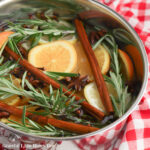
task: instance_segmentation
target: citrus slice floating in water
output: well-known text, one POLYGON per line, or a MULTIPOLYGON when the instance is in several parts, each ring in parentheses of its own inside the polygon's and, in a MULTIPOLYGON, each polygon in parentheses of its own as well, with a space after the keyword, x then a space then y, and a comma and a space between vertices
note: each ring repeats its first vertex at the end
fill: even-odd
POLYGON ((131 59, 126 52, 125 52, 121 50, 117 51, 119 52, 120 62, 121 66, 121 70, 122 74, 126 81, 127 80, 129 82, 133 81, 134 79, 134 67, 131 59))
POLYGON ((70 42, 62 40, 63 41, 48 42, 50 43, 40 45, 35 47, 30 50, 28 57, 28 61, 34 66, 38 68, 44 68, 45 71, 63 72, 71 72, 75 67, 77 63, 77 56, 76 51, 74 47, 70 42))
POLYGON ((84 91, 84 95, 89 104, 93 105, 95 107, 100 110, 104 112, 105 110, 105 109, 102 102, 100 97, 95 83, 93 82, 91 83, 89 83, 89 84, 85 86, 84 91))
POLYGON ((5 43, 8 39, 9 36, 15 32, 9 31, 3 31, 5 32, 1 32, 0 35, 0 48, 4 45, 2 44, 6 44, 5 43))
POLYGON ((132 45, 128 45, 126 46, 125 46, 124 50, 125 48, 125 50, 132 59, 134 63, 137 77, 141 82, 143 80, 144 72, 142 56, 141 56, 140 52, 136 46, 132 45))
POLYGON ((94 52, 98 62, 99 66, 101 70, 102 74, 106 74, 108 72, 110 65, 110 56, 107 50, 101 45, 100 44, 94 52))
MULTIPOLYGON (((85 86, 84 91, 84 95, 89 104, 93 105, 95 107, 100 110, 104 112, 106 112, 106 111, 103 104, 101 99, 96 85, 95 82, 93 82, 89 83, 89 84, 85 86)), ((119 97, 117 95, 117 93, 115 89, 111 84, 106 82, 106 84, 109 94, 114 96, 115 98, 119 97)))

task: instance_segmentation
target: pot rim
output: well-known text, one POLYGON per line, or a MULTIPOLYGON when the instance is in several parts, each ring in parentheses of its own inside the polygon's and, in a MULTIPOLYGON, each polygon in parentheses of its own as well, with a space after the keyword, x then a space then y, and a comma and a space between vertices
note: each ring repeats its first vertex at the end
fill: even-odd
POLYGON ((127 27, 130 32, 134 37, 138 43, 138 44, 140 48, 142 57, 143 57, 144 69, 144 77, 141 89, 134 103, 129 109, 122 117, 118 119, 114 122, 101 129, 94 132, 82 135, 75 136, 69 137, 48 137, 32 135, 15 129, 6 125, 6 124, 0 122, 0 126, 1 126, 6 129, 12 132, 18 136, 28 136, 29 138, 33 138, 39 140, 53 140, 57 141, 64 140, 74 140, 84 138, 91 136, 93 136, 97 134, 100 134, 112 128, 123 121, 124 120, 131 114, 139 103, 143 95, 146 88, 146 87, 148 80, 148 60, 144 45, 143 44, 140 38, 136 32, 132 27, 123 17, 113 10, 107 6, 101 3, 96 1, 97 0, 87 0, 91 3, 93 3, 93 4, 103 8, 104 9, 109 12, 119 20, 125 27, 127 27))

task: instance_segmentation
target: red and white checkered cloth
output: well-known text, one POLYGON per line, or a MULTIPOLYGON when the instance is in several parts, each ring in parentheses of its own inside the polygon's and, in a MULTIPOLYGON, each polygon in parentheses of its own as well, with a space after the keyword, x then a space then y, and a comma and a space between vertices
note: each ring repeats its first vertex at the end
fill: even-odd
MULTIPOLYGON (((114 136, 118 130, 118 126, 121 126, 121 124, 111 130, 107 132, 103 135, 98 135, 80 140, 73 141, 83 150, 150 150, 150 74, 147 88, 143 98, 142 99, 139 105, 137 106, 135 111, 127 118, 127 122, 124 128, 123 128, 118 136, 114 138, 114 136), (112 139, 110 142, 106 142, 112 139), (105 144, 100 144, 102 143, 107 143, 105 144)), ((150 64, 150 0, 97 0, 107 5, 113 9, 121 15, 131 24, 138 34, 142 40, 145 46, 148 57, 150 64)))

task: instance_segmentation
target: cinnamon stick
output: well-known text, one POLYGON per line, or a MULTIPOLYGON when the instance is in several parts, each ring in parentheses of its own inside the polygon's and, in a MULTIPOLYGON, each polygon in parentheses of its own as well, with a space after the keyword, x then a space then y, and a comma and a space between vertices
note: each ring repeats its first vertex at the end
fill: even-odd
MULTIPOLYGON (((46 75, 40 70, 31 65, 27 60, 23 59, 17 54, 11 50, 7 45, 5 48, 5 50, 6 52, 17 61, 18 61, 18 63, 27 69, 31 73, 44 82, 48 84, 50 84, 55 88, 60 88, 60 84, 58 83, 57 82, 46 75)), ((100 120, 104 117, 104 113, 99 110, 91 105, 85 101, 84 100, 81 104, 84 109, 86 110, 92 115, 96 118, 100 120)), ((65 95, 70 96, 70 94, 73 98, 74 95, 76 100, 81 100, 81 98, 74 94, 72 94, 73 93, 67 90, 69 89, 63 88, 63 93, 64 91, 65 95)))
MULTIPOLYGON (((99 128, 92 127, 79 124, 71 123, 73 122, 68 122, 52 118, 44 117, 45 116, 36 115, 32 113, 28 112, 26 112, 25 116, 36 122, 39 122, 37 123, 45 125, 49 124, 55 127, 65 130, 70 131, 75 133, 84 134, 92 132, 99 130, 99 128)), ((23 111, 22 109, 17 108, 13 106, 11 106, 5 103, 0 101, 0 109, 4 111, 6 111, 11 114, 18 117, 22 117, 23 111)))
POLYGON ((85 52, 89 60, 91 67, 92 70, 94 75, 96 84, 102 101, 108 113, 110 113, 114 111, 113 108, 112 103, 109 96, 108 90, 104 81, 104 79, 101 73, 101 71, 95 55, 89 42, 88 39, 86 32, 83 25, 81 21, 77 19, 75 19, 75 24, 78 35, 85 52))
POLYGON ((87 10, 89 11, 84 11, 78 14, 78 15, 81 20, 85 20, 94 18, 98 18, 101 17, 99 18, 104 17, 104 14, 101 12, 93 10, 87 10))

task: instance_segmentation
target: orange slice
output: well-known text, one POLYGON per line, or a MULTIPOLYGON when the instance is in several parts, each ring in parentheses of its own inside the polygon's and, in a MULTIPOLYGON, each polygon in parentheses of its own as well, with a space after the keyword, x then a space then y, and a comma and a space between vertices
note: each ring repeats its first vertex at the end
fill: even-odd
MULTIPOLYGON (((76 50, 77 54, 77 64, 74 70, 72 71, 75 73, 80 73, 82 75, 88 75, 90 80, 93 80, 93 76, 90 64, 88 59, 85 53, 81 43, 79 41, 75 41, 77 42, 74 42, 74 46, 76 50)), ((102 69, 102 73, 105 74, 106 74, 109 69, 110 63, 110 58, 109 54, 105 48, 101 46, 99 46, 94 52, 98 60, 99 64, 102 69)))
POLYGON ((98 46, 98 47, 94 52, 98 62, 99 66, 101 70, 102 74, 106 74, 108 72, 110 65, 110 56, 107 50, 101 45, 98 46))
POLYGON ((7 104, 13 106, 18 106, 19 105, 21 101, 19 97, 17 95, 13 95, 15 96, 12 96, 4 100, 3 101, 7 104))
POLYGON ((134 79, 134 68, 131 58, 126 54, 128 53, 123 52, 125 51, 119 50, 119 54, 121 65, 121 71, 124 76, 125 79, 129 82, 133 81, 134 79))
POLYGON ((15 32, 9 31, 3 31, 5 32, 1 32, 0 35, 0 49, 6 41, 7 41, 9 36, 15 32))
POLYGON ((93 78, 92 71, 87 57, 85 53, 81 43, 78 41, 77 41, 72 45, 74 45, 77 55, 77 64, 73 71, 71 72, 76 73, 80 73, 82 76, 87 75, 88 75, 91 81, 93 78))
POLYGON ((132 45, 128 45, 124 48, 125 50, 130 56, 134 62, 135 67, 137 76, 138 79, 142 81, 144 74, 143 61, 141 55, 139 51, 135 46, 132 45))
POLYGON ((66 72, 71 72, 75 67, 77 63, 77 56, 76 51, 74 47, 71 43, 64 40, 60 41, 51 42, 46 44, 44 44, 37 46, 30 50, 28 57, 28 61, 34 66, 39 68, 43 68, 47 71, 66 72))

